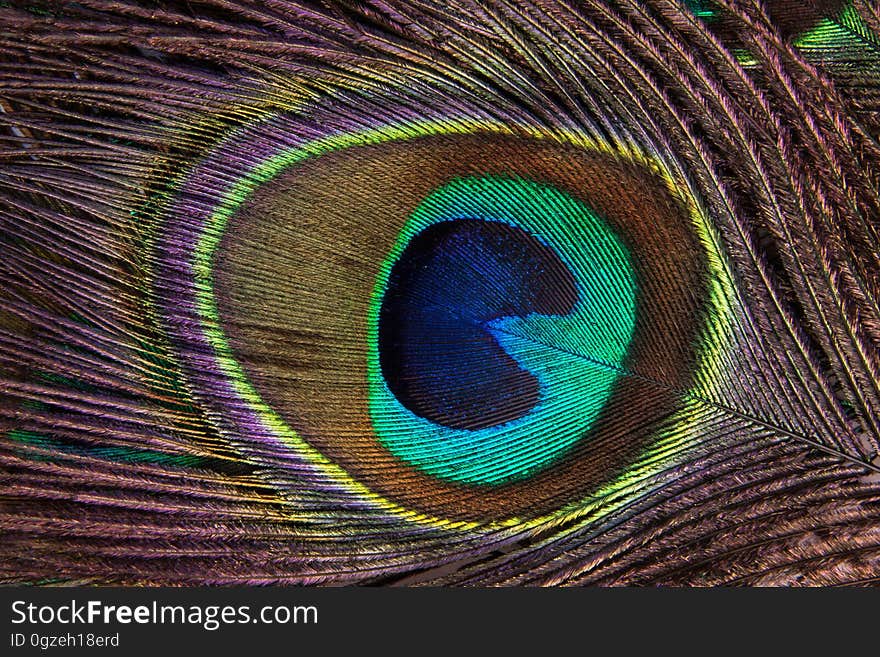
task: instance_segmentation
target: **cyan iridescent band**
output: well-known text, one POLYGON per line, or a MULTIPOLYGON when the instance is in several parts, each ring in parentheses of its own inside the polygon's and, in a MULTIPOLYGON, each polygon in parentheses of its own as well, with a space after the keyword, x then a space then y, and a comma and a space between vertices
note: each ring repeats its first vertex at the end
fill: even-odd
MULTIPOLYGON (((341 151, 438 136, 498 136, 597 154, 626 168, 641 169, 656 180, 676 202, 694 239, 705 251, 702 278, 707 285, 695 320, 704 324, 697 332, 702 346, 687 365, 693 387, 713 380, 726 340, 729 305, 728 275, 723 269, 709 223, 685 187, 657 160, 631 146, 603 143, 578 134, 546 133, 538 129, 506 126, 475 120, 425 122, 298 139, 283 115, 247 129, 223 143, 186 177, 166 218, 158 244, 157 299, 162 307, 168 333, 178 350, 185 371, 199 397, 214 410, 220 429, 240 438, 239 443, 255 442, 286 447, 291 470, 309 478, 312 484, 346 491, 363 503, 434 524, 478 527, 488 522, 510 524, 532 517, 536 523, 558 514, 568 517, 615 507, 609 500, 654 468, 661 468, 688 443, 687 427, 699 411, 686 401, 689 395, 700 398, 699 389, 663 393, 681 400, 681 410, 646 442, 639 442, 628 465, 610 470, 605 483, 573 488, 568 495, 553 495, 558 504, 538 504, 532 511, 524 501, 504 509, 504 486, 494 505, 458 516, 451 505, 432 506, 370 481, 368 476, 308 441, 263 399, 236 358, 223 331, 214 296, 213 265, 228 222, 257 189, 305 161, 341 151), (211 186, 200 185, 201 177, 213 177, 211 186), (282 144, 262 152, 263 144, 282 144), (226 189, 219 197, 210 189, 226 189)), ((562 444, 537 465, 463 477, 466 482, 485 484, 530 476, 535 468, 550 467, 576 440, 562 444)), ((594 393, 596 409, 607 399, 612 382, 628 378, 618 376, 630 366, 621 353, 593 354, 593 358, 612 366, 605 392, 594 393)), ((371 375, 373 399, 382 394, 379 379, 371 375)), ((401 246, 407 242, 406 217, 401 217, 401 246)), ((441 469, 427 467, 434 475, 456 479, 441 469)), ((589 431, 592 421, 588 415, 578 436, 589 431)), ((381 427, 376 438, 394 452, 398 448, 382 439, 381 427)), ((583 218, 590 216, 588 206, 583 204, 583 218)), ((371 373, 377 372, 373 349, 371 373)), ((388 264, 394 260, 394 253, 386 254, 388 264)), ((557 189, 560 200, 569 192, 557 189)), ((578 478, 571 471, 566 481, 578 478)), ((636 310, 623 308, 623 316, 636 310)), ((440 213, 432 221, 443 220, 440 213)))
POLYGON ((551 187, 521 179, 483 178, 454 179, 424 199, 401 231, 397 245, 382 268, 371 313, 370 386, 372 418, 378 438, 393 453, 434 476, 474 484, 494 484, 525 478, 556 460, 586 435, 607 401, 625 358, 635 324, 635 281, 626 248, 602 221, 578 200, 551 187), (523 229, 556 249, 575 278, 578 300, 572 312, 564 315, 531 314, 525 317, 502 317, 489 322, 487 329, 507 352, 538 378, 542 391, 537 405, 528 414, 501 427, 488 427, 475 431, 449 428, 417 416, 396 399, 381 374, 375 328, 390 268, 413 237, 431 225, 463 218, 505 223, 523 229), (551 433, 541 428, 554 426, 565 428, 551 433), (579 409, 573 418, 571 408, 579 409))

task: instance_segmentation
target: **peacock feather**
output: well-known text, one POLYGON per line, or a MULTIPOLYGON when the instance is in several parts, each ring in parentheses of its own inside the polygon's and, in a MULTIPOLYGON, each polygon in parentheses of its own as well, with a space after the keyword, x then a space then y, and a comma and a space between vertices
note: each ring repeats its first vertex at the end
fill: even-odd
POLYGON ((357 0, 4 0, 0 7, 0 576, 6 583, 134 585, 232 583, 503 585, 833 585, 880 582, 880 12, 870 0, 357 0))

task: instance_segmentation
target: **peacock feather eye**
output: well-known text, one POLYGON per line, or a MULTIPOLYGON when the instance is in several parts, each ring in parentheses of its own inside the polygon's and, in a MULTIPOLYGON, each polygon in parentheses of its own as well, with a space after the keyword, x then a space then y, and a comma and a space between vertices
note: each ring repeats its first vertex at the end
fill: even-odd
POLYGON ((875 584, 880 576, 880 192, 880 18, 871 0, 357 0, 198 0, 31 1, 0 6, 0 581, 123 584, 288 583, 575 584, 875 584))
POLYGON ((183 182, 164 223, 156 291, 192 385, 221 419, 221 429, 252 445, 256 435, 294 465, 363 493, 376 504, 442 522, 498 523, 570 512, 604 488, 621 485, 665 434, 656 427, 679 413, 694 392, 698 372, 708 377, 721 344, 705 345, 709 321, 724 321, 726 299, 711 287, 721 276, 705 239, 706 223, 697 203, 656 161, 628 147, 567 135, 468 122, 407 125, 296 142, 263 156, 255 145, 276 142, 287 118, 279 116, 239 139, 225 143, 183 182), (215 175, 219 168, 230 179, 225 191, 198 204, 201 177, 215 175), (635 405, 642 410, 636 426, 621 409, 635 405))

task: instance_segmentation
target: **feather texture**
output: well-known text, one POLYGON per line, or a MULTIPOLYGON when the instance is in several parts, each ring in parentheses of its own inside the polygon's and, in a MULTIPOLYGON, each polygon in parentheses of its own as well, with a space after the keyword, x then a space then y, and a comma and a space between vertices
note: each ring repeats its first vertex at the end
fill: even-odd
POLYGON ((880 18, 867 1, 644 0, 565 2, 555 0, 180 1, 82 0, 73 4, 4 2, 0 8, 0 523, 0 574, 5 582, 156 584, 234 583, 511 585, 664 584, 828 585, 874 583, 880 575, 880 358, 880 18))

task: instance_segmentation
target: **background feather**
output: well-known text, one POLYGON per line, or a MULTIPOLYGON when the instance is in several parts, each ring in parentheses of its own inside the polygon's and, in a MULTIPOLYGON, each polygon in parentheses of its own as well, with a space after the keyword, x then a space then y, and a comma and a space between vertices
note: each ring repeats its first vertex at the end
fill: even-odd
MULTIPOLYGON (((0 8, 0 387, 1 572, 5 582, 157 584, 162 583, 649 584, 873 584, 880 564, 880 360, 878 150, 878 14, 868 2, 468 2, 126 2, 84 0, 76 3, 4 2, 0 8), (607 421, 576 454, 585 464, 641 435, 626 464, 599 465, 605 483, 555 468, 538 475, 539 490, 428 487, 426 477, 319 442, 329 459, 242 426, 250 406, 225 388, 206 343, 188 339, 199 318, 180 300, 206 283, 187 268, 184 241, 262 154, 330 137, 386 129, 373 145, 385 159, 335 146, 285 183, 333 173, 323 162, 379 172, 349 185, 324 186, 324 196, 277 196, 270 181, 246 195, 241 216, 216 258, 227 264, 262 247, 264 272, 219 267, 218 285, 247 292, 224 300, 231 307, 280 278, 305 291, 283 250, 284 229, 250 239, 235 227, 257 225, 261 207, 300 218, 340 210, 350 198, 393 198, 404 180, 384 171, 385 160, 405 161, 416 126, 427 126, 446 156, 423 155, 422 164, 465 157, 461 133, 476 134, 487 173, 519 166, 614 171, 590 193, 603 215, 633 216, 639 194, 702 227, 667 254, 656 244, 636 249, 650 287, 691 289, 651 308, 638 347, 645 356, 624 364, 620 388, 640 397, 639 406, 612 399, 607 421), (658 358, 681 352, 680 372, 658 358)), ((347 344, 367 344, 354 318, 333 335, 287 334, 265 313, 249 315, 268 337, 285 335, 271 376, 264 347, 232 330, 233 352, 260 387, 283 373, 303 391, 276 394, 277 406, 348 408, 355 391, 311 395, 347 344)), ((373 249, 315 238, 314 252, 346 257, 314 279, 327 285, 346 272, 372 286, 373 249)), ((317 294, 302 302, 278 305, 310 310, 324 308, 317 294)), ((664 224, 645 220, 646 232, 663 235, 664 224)))

